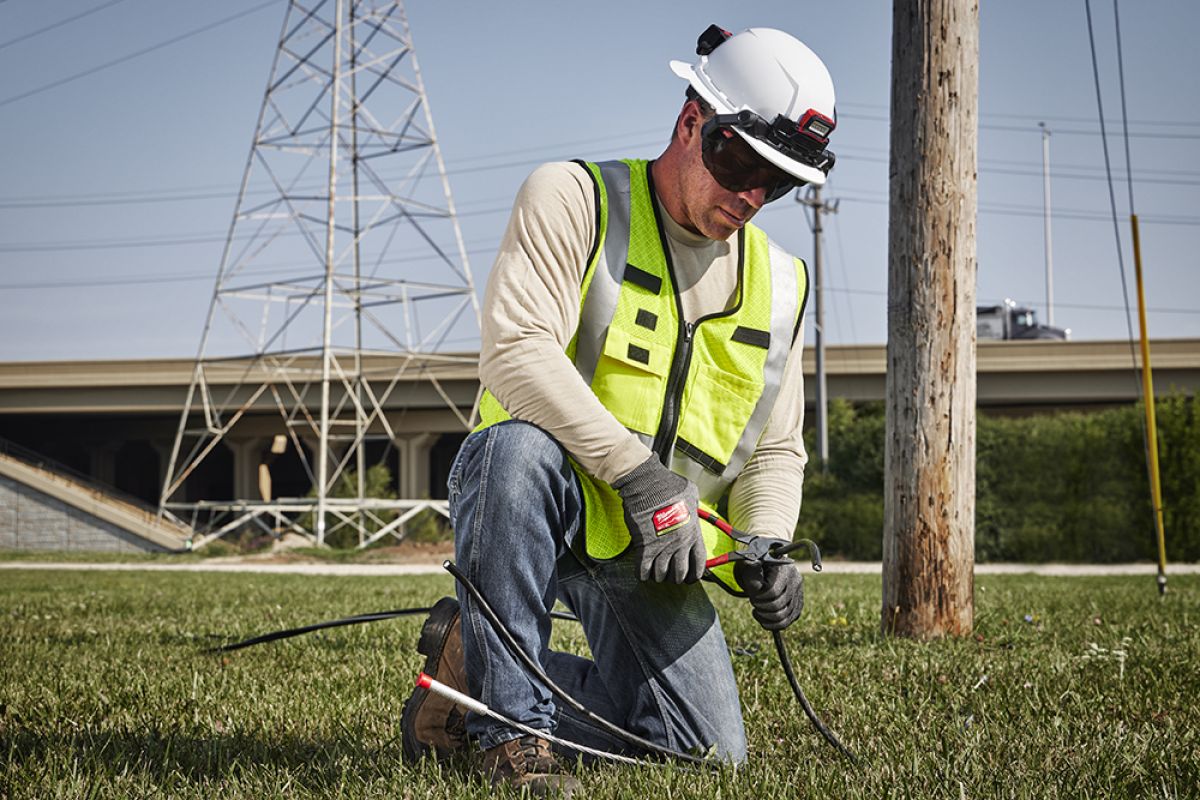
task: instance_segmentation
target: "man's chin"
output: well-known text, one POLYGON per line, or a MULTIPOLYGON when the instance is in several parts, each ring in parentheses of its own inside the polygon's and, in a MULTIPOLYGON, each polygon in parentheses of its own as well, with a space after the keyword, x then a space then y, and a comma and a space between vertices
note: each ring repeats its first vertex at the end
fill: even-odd
POLYGON ((719 219, 713 219, 700 233, 710 239, 718 241, 724 241, 728 239, 741 229, 742 224, 736 224, 726 217, 719 219))

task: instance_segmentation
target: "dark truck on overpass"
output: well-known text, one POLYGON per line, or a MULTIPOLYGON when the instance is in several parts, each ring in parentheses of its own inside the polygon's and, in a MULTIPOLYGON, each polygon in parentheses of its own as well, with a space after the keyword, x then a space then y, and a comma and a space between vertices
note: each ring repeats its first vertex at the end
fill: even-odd
POLYGON ((977 307, 977 339, 1002 340, 1065 340, 1069 338, 1070 330, 1039 323, 1036 318, 1036 312, 1031 308, 1016 305, 1014 301, 1006 299, 1002 305, 977 307))

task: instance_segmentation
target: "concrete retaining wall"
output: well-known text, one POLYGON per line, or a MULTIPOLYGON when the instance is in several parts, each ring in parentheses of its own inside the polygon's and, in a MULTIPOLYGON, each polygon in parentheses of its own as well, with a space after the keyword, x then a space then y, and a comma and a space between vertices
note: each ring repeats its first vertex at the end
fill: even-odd
POLYGON ((135 536, 108 522, 26 485, 0 475, 0 549, 126 552, 160 552, 166 549, 148 540, 135 536))
POLYGON ((184 549, 191 534, 190 530, 159 517, 152 511, 122 500, 92 485, 82 483, 64 474, 16 459, 7 454, 0 454, 0 549, 142 552, 178 551, 184 549))

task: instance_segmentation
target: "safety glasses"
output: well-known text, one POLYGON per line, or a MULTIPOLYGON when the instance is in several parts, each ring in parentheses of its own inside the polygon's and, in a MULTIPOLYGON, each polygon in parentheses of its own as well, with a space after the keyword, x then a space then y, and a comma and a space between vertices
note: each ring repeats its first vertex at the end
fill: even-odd
POLYGON ((716 182, 731 192, 741 192, 750 191, 761 187, 765 189, 765 202, 769 203, 782 197, 804 182, 770 164, 760 156, 739 136, 729 128, 715 124, 711 118, 702 128, 702 161, 716 182))
POLYGON ((720 185, 731 191, 739 192, 766 187, 766 203, 778 199, 805 182, 772 165, 756 153, 745 140, 734 132, 735 128, 770 145, 786 156, 828 174, 835 161, 835 155, 825 148, 829 134, 836 126, 836 121, 810 109, 798 124, 780 116, 772 124, 747 109, 734 114, 717 114, 706 121, 702 129, 702 155, 706 167, 720 185))

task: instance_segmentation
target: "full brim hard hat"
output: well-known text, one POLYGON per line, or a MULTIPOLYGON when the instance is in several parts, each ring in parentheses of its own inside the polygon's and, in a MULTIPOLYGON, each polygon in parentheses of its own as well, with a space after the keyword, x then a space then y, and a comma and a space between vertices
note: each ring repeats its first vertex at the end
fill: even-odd
MULTIPOLYGON (((671 71, 686 81, 720 114, 735 114, 746 109, 767 120, 775 119, 778 113, 798 122, 808 109, 813 109, 827 117, 835 118, 833 85, 827 70, 819 57, 800 41, 782 31, 768 28, 751 28, 731 37, 726 33, 726 41, 714 47, 695 64, 675 60, 670 62, 671 71)), ((824 185, 826 172, 796 159, 781 150, 735 126, 734 130, 763 158, 786 173, 813 185, 824 185)))
MULTIPOLYGON (((757 153, 769 162, 789 174, 812 185, 824 186, 827 176, 822 171, 804 164, 781 153, 766 143, 751 136, 737 128, 731 129, 748 143, 757 153)), ((670 63, 671 70, 679 77, 687 80, 700 96, 714 108, 717 114, 731 114, 740 111, 744 106, 734 107, 712 85, 705 75, 689 63, 673 59, 670 63)))

